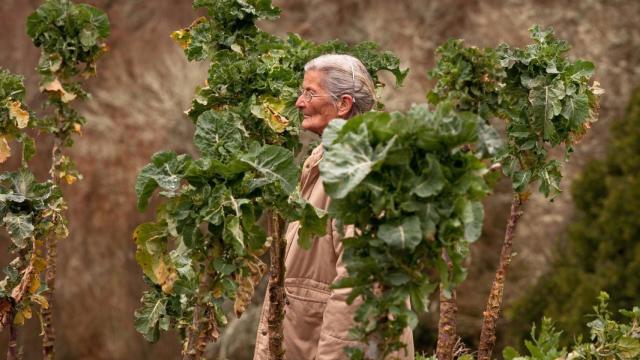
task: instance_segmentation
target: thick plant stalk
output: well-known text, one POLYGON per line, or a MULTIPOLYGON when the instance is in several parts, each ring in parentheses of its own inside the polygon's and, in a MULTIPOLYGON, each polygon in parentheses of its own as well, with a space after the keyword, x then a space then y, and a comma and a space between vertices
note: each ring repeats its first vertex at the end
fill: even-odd
POLYGON ((55 350, 54 346, 55 342, 55 333, 53 323, 53 311, 55 284, 56 270, 57 248, 57 236, 50 236, 46 244, 47 250, 47 264, 45 277, 47 285, 47 290, 45 294, 45 297, 48 303, 47 307, 41 309, 43 328, 43 355, 45 360, 53 360, 55 357, 55 350))
POLYGON ((198 353, 198 348, 200 337, 200 333, 201 315, 202 311, 201 306, 201 296, 205 293, 207 281, 206 271, 200 275, 198 291, 196 295, 196 299, 193 312, 193 320, 191 325, 188 329, 188 341, 183 353, 183 360, 199 360, 201 353, 198 353))
MULTIPOLYGON (((436 356, 438 360, 453 360, 454 347, 458 338, 456 331, 456 318, 458 309, 457 304, 456 289, 452 289, 449 299, 445 295, 445 290, 442 284, 440 285, 439 306, 438 341, 437 342, 436 356)), ((447 255, 446 250, 442 249, 442 258, 445 260, 450 271, 451 271, 453 266, 447 255)))
POLYGON ((284 336, 283 331, 284 309, 286 297, 284 289, 285 265, 284 259, 286 248, 286 242, 281 235, 284 222, 282 218, 276 214, 272 214, 269 229, 269 233, 272 237, 272 243, 270 251, 271 267, 271 272, 268 285, 269 303, 268 321, 269 355, 269 360, 279 360, 284 359, 284 354, 285 350, 283 344, 284 336))
MULTIPOLYGON (((195 358, 197 359, 201 359, 207 344, 207 332, 208 331, 204 330, 199 333, 196 345, 195 346, 195 358)), ((212 315, 209 311, 208 307, 204 309, 204 311, 203 318, 207 318, 212 315)))
MULTIPOLYGON (((19 284, 12 290, 11 299, 8 299, 0 303, 0 310, 3 310, 0 314, 0 330, 2 330, 3 326, 9 326, 9 342, 7 352, 7 359, 19 359, 20 355, 18 352, 18 344, 17 339, 18 329, 15 325, 14 322, 17 311, 16 306, 21 302, 23 297, 28 293, 28 289, 34 276, 34 262, 36 257, 35 252, 35 247, 36 245, 35 238, 31 238, 34 248, 29 263, 24 271, 23 276, 19 284)), ((25 253, 21 252, 20 257, 24 262, 25 253)))
POLYGON ((483 314, 483 323, 481 333, 478 355, 478 360, 490 360, 492 351, 496 341, 496 325, 500 312, 502 303, 504 286, 508 268, 512 258, 512 243, 518 221, 522 214, 521 207, 523 202, 519 194, 515 193, 511 205, 510 216, 508 222, 502 247, 499 266, 496 272, 487 303, 486 308, 483 314))
POLYGON ((14 308, 9 315, 8 321, 9 329, 9 340, 7 352, 7 360, 19 360, 18 347, 18 341, 17 343, 18 328, 14 325, 15 310, 14 308))
MULTIPOLYGON (((44 295, 48 303, 47 308, 41 308, 43 335, 43 356, 45 360, 53 360, 55 357, 55 329, 53 323, 53 314, 55 287, 55 282, 57 270, 56 266, 57 258, 57 236, 49 236, 46 240, 46 267, 45 278, 47 289, 44 295)), ((60 139, 56 138, 51 152, 52 164, 50 170, 50 178, 54 184, 59 185, 59 179, 57 175, 57 169, 58 159, 61 154, 60 139)))

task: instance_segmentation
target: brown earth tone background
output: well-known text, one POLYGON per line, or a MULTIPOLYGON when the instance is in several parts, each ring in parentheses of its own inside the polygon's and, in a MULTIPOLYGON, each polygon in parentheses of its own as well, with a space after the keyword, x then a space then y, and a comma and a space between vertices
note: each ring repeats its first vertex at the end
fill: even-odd
MULTIPOLYGON (((153 215, 137 213, 133 188, 137 172, 153 153, 165 148, 190 153, 193 127, 181 112, 188 107, 194 88, 206 78, 206 65, 188 63, 169 37, 171 31, 188 25, 196 16, 188 0, 93 0, 88 2, 108 12, 113 32, 108 42, 111 50, 98 64, 99 76, 89 81, 93 99, 81 109, 90 121, 72 151, 85 180, 64 189, 70 208, 71 236, 60 244, 55 317, 58 359, 177 359, 180 350, 176 333, 164 334, 157 344, 150 345, 134 330, 132 318, 143 288, 141 272, 135 262, 131 234, 136 225, 153 215)), ((600 121, 588 133, 565 168, 564 190, 589 160, 603 156, 610 124, 621 116, 632 89, 640 82, 640 0, 527 1, 519 0, 358 1, 354 0, 273 0, 284 11, 277 22, 260 24, 263 29, 283 35, 291 31, 318 42, 337 38, 350 42, 371 40, 396 53, 411 71, 402 89, 386 88, 384 100, 390 110, 406 109, 411 103, 422 102, 431 85, 425 73, 434 64, 434 49, 449 38, 463 38, 469 45, 494 46, 503 41, 520 46, 527 43, 530 25, 554 26, 558 35, 573 44, 571 54, 597 63, 597 79, 607 91, 602 100, 600 121)), ((528 204, 518 230, 515 247, 517 254, 505 293, 507 301, 517 298, 545 269, 555 243, 562 242, 565 227, 572 214, 571 200, 567 191, 552 203, 536 196, 528 204)), ((481 315, 497 260, 510 200, 508 184, 502 182, 486 203, 487 213, 483 237, 474 245, 469 277, 460 290, 459 330, 471 347, 478 336, 481 315)), ((26 76, 29 104, 36 110, 41 103, 33 70, 39 54, 25 34, 25 19, 41 2, 33 0, 0 0, 0 66, 26 76)), ((258 308, 254 306, 239 322, 232 323, 221 343, 209 349, 208 357, 224 359, 251 359, 258 308)), ((424 316, 415 334, 417 349, 430 350, 434 345, 433 326, 438 305, 432 302, 432 313, 424 316)), ((25 359, 40 359, 39 323, 33 319, 23 331, 25 359)), ((0 267, 7 263, 5 234, 0 239, 0 267)), ((35 160, 33 166, 43 178, 49 163, 35 160)), ((0 355, 6 352, 7 336, 0 333, 0 355)), ((44 160, 47 142, 39 144, 44 160)), ((505 319, 500 331, 505 333, 505 319)))

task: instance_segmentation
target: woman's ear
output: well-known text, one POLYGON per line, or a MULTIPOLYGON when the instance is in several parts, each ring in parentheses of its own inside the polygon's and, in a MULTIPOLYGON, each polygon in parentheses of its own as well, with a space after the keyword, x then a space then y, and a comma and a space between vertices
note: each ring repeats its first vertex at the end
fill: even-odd
POLYGON ((353 97, 350 95, 342 95, 338 104, 337 109, 338 110, 337 115, 342 118, 350 113, 353 106, 353 97))

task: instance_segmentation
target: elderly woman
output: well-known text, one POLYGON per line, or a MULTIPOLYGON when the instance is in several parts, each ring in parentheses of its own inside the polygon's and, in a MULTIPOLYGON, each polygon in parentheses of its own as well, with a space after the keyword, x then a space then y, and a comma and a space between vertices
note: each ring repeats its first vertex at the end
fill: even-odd
MULTIPOLYGON (((285 353, 286 360, 300 360, 311 359, 324 360, 347 359, 343 348, 361 345, 350 337, 348 333, 353 324, 353 318, 357 305, 347 305, 345 301, 350 289, 331 289, 329 285, 348 274, 342 259, 343 247, 333 221, 329 221, 326 236, 315 239, 310 250, 300 248, 297 241, 298 222, 289 224, 285 236, 287 241, 285 287, 287 299, 284 323, 285 353)), ((302 127, 321 136, 328 123, 335 118, 348 119, 358 114, 371 110, 375 102, 374 84, 364 65, 357 59, 348 55, 329 54, 315 58, 306 64, 301 93, 295 104, 303 115, 302 127)), ((305 162, 300 181, 301 195, 317 208, 327 210, 331 200, 324 191, 318 167, 323 155, 322 145, 318 145, 305 162)), ((254 360, 268 360, 268 336, 267 325, 268 295, 264 303, 257 336, 254 360)), ((407 354, 402 351, 396 356, 405 359, 413 359, 413 343, 411 331, 407 328, 402 339, 407 345, 407 354)))

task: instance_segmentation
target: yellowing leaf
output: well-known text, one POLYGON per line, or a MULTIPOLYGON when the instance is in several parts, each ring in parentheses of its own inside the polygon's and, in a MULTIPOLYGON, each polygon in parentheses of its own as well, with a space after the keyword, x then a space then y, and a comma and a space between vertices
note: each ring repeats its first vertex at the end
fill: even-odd
POLYGON ((61 239, 66 238, 67 238, 69 233, 66 224, 63 224, 65 223, 61 221, 57 223, 54 229, 54 231, 57 237, 61 239))
POLYGON ((222 284, 219 282, 215 284, 213 289, 212 292, 213 297, 217 299, 217 298, 221 298, 223 295, 223 291, 222 284))
POLYGON ((78 178, 75 176, 70 174, 66 174, 64 178, 67 183, 67 184, 71 185, 75 183, 76 182, 78 178))
POLYGON ((161 285, 163 292, 170 293, 173 288, 174 283, 177 278, 177 274, 174 268, 166 264, 160 257, 158 261, 152 264, 152 270, 158 284, 161 285))
POLYGON ((32 311, 30 307, 26 307, 21 311, 17 312, 14 318, 14 324, 19 326, 24 325, 25 321, 26 320, 31 319, 32 315, 32 311))
POLYGON ((14 325, 22 326, 25 322, 25 318, 21 311, 15 314, 14 319, 14 325))
POLYGON ((45 270, 47 264, 46 260, 40 257, 35 257, 32 262, 33 264, 34 272, 38 274, 45 270))
POLYGON ((0 163, 4 163, 11 155, 11 150, 7 140, 5 136, 0 136, 0 163))
POLYGON ((261 99, 261 104, 259 105, 252 106, 251 111, 253 115, 266 121, 268 126, 276 133, 283 133, 289 123, 288 119, 282 115, 286 104, 282 101, 271 97, 267 98, 261 99))
POLYGON ((37 292, 40 287, 41 283, 39 276, 33 276, 29 285, 29 289, 28 290, 30 294, 33 294, 37 292))
POLYGON ((76 94, 66 91, 63 87, 59 80, 57 78, 52 81, 41 86, 40 89, 41 92, 59 92, 62 102, 67 103, 71 101, 76 98, 76 94))
POLYGON ((268 124, 274 131, 278 133, 282 133, 286 128, 289 122, 287 118, 286 118, 276 111, 271 107, 267 105, 266 109, 270 114, 268 124))
POLYGON ((21 108, 21 104, 19 101, 9 102, 8 110, 9 108, 9 114, 11 118, 16 120, 17 127, 21 129, 27 127, 29 120, 29 113, 21 108))
POLYGON ((49 305, 48 301, 47 300, 44 296, 38 294, 35 294, 31 295, 31 301, 38 304, 41 308, 46 309, 48 309, 49 305))
POLYGON ((31 319, 32 317, 32 311, 31 307, 27 307, 22 310, 22 314, 23 313, 25 319, 31 319))
POLYGON ((78 133, 78 134, 82 135, 82 125, 78 123, 74 123, 73 128, 74 126, 74 132, 78 133))
POLYGON ((180 29, 182 30, 177 30, 171 33, 170 37, 183 49, 186 49, 189 45, 191 41, 191 37, 188 29, 180 29))

